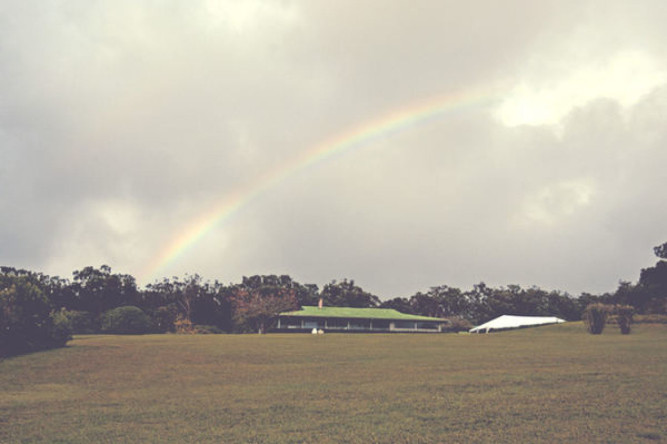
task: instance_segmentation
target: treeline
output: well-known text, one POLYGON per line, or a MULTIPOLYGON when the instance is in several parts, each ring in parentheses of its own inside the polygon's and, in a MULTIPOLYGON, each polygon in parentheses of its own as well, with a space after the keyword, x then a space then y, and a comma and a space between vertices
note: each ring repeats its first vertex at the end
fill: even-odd
POLYGON ((64 345, 71 334, 102 333, 227 333, 264 332, 270 329, 278 313, 309 305, 316 305, 321 297, 326 306, 393 308, 405 313, 436 317, 454 318, 462 327, 478 324, 503 314, 557 316, 567 320, 579 320, 584 309, 591 303, 630 305, 638 314, 667 313, 667 260, 667 246, 655 247, 655 252, 661 259, 656 266, 641 270, 638 283, 621 282, 616 292, 599 295, 583 294, 576 297, 559 291, 548 291, 535 287, 525 288, 515 285, 492 288, 481 282, 466 291, 445 285, 436 286, 408 297, 383 300, 359 287, 351 280, 333 281, 320 289, 317 285, 296 283, 290 276, 269 275, 244 277, 240 283, 233 284, 205 281, 197 274, 157 281, 140 290, 132 275, 113 273, 109 266, 89 267, 74 271, 72 280, 9 267, 0 267, 0 356, 64 345))

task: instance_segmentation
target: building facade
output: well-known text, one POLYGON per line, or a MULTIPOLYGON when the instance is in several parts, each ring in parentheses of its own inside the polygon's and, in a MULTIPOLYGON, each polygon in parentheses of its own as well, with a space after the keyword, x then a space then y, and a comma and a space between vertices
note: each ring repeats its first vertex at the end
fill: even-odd
POLYGON ((327 332, 395 332, 407 333, 411 332, 436 333, 446 331, 450 321, 445 319, 405 314, 392 309, 369 308, 333 307, 302 306, 300 310, 280 313, 275 331, 286 332, 309 332, 315 329, 327 332))

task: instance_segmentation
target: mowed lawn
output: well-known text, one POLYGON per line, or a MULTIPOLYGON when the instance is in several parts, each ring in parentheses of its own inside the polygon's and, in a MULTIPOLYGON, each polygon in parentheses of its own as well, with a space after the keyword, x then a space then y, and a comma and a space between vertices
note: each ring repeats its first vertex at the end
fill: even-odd
POLYGON ((667 325, 638 325, 630 336, 622 336, 610 325, 601 336, 587 335, 580 322, 487 335, 427 334, 362 335, 328 334, 210 335, 78 336, 63 349, 16 357, 0 362, 0 443, 27 442, 101 443, 106 442, 270 442, 611 442, 667 442, 667 325))

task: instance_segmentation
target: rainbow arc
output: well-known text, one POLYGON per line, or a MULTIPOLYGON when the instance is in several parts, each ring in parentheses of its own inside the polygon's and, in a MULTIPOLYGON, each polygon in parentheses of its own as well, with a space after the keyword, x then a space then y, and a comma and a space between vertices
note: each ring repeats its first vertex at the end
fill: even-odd
POLYGON ((213 229, 231 218, 250 202, 255 200, 278 185, 287 178, 314 166, 325 162, 333 157, 342 155, 369 145, 374 141, 394 135, 439 118, 453 111, 492 102, 494 96, 487 89, 461 92, 417 103, 366 122, 302 152, 258 177, 247 185, 239 188, 226 195, 217 205, 195 218, 149 261, 138 277, 143 282, 156 278, 156 274, 197 243, 213 229))

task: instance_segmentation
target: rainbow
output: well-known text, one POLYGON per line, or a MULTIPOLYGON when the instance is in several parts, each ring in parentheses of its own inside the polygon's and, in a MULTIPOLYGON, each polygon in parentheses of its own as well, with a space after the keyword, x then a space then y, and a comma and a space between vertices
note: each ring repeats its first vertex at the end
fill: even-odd
POLYGON ((250 184, 235 190, 210 209, 193 220, 163 249, 151 260, 138 276, 139 280, 145 282, 156 277, 157 273, 206 236, 213 228, 230 219, 243 207, 277 185, 286 178, 317 164, 367 145, 376 140, 388 137, 437 118, 451 111, 490 102, 494 96, 487 90, 469 90, 421 102, 366 122, 297 155, 253 180, 250 184))

